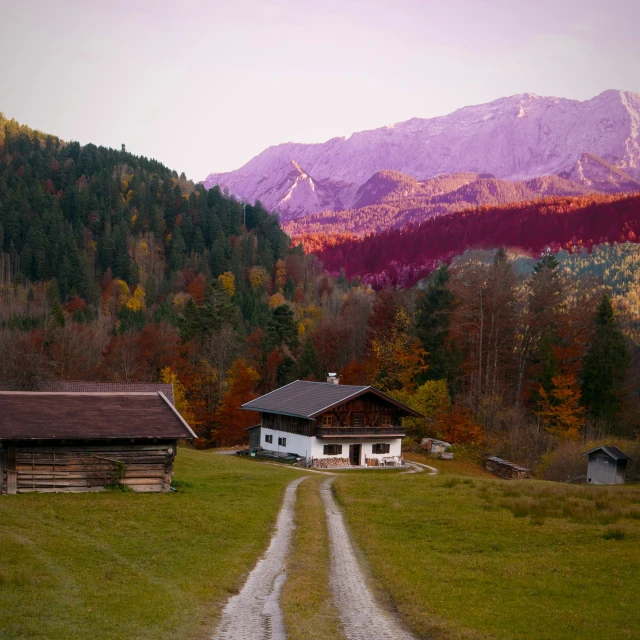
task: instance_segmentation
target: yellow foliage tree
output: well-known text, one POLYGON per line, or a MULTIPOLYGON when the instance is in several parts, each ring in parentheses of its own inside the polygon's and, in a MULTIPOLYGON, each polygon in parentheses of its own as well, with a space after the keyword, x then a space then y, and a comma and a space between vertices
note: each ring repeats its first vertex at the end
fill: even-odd
POLYGON ((561 374, 552 378, 553 389, 548 394, 541 385, 539 392, 541 397, 540 410, 536 412, 540 417, 546 429, 551 433, 563 439, 577 440, 580 430, 584 424, 584 407, 580 406, 581 393, 577 383, 575 374, 561 374))
POLYGON ((275 265, 275 284, 277 288, 282 289, 286 282, 286 264, 284 260, 278 259, 275 265))
POLYGON ((260 266, 253 266, 249 271, 248 279, 252 288, 257 290, 265 287, 265 286, 269 279, 268 273, 264 267, 260 266))
POLYGON ((274 309, 281 305, 285 304, 285 299, 283 295, 279 292, 273 294, 269 299, 269 306, 274 309))
POLYGON ((428 355, 418 340, 412 339, 409 333, 409 317, 405 310, 401 308, 397 311, 394 323, 389 332, 383 336, 372 341, 372 349, 378 363, 378 373, 377 377, 378 385, 384 390, 400 389, 411 392, 415 389, 415 379, 418 374, 427 370, 426 359, 428 355))
POLYGON ((145 307, 145 302, 146 294, 143 287, 138 284, 135 289, 133 296, 126 300, 125 304, 126 308, 134 312, 142 311, 145 307))
POLYGON ((235 293, 235 278, 232 272, 227 271, 219 276, 218 279, 221 284, 228 293, 230 297, 233 297, 235 293))
POLYGON ((170 367, 166 367, 161 370, 161 374, 160 378, 163 383, 173 385, 174 401, 175 407, 187 423, 192 427, 195 423, 195 415, 186 398, 186 391, 185 386, 181 383, 176 374, 172 371, 170 367))

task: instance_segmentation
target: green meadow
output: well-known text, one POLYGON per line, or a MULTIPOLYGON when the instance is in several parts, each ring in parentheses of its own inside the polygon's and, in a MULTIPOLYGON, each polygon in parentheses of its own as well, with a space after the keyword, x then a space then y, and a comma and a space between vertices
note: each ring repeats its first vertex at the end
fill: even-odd
POLYGON ((296 472, 271 466, 249 465, 232 457, 180 448, 174 470, 179 492, 166 494, 109 493, 1 496, 0 503, 0 634, 1 640, 183 640, 209 637, 221 608, 231 594, 238 592, 245 576, 267 546, 286 484, 296 472))
POLYGON ((640 486, 601 487, 567 485, 536 481, 506 481, 448 475, 429 476, 425 474, 388 476, 342 475, 335 482, 336 495, 344 507, 351 530, 369 565, 375 587, 390 609, 395 610, 418 637, 439 639, 494 638, 515 640, 572 639, 592 637, 616 639, 640 638, 640 486))

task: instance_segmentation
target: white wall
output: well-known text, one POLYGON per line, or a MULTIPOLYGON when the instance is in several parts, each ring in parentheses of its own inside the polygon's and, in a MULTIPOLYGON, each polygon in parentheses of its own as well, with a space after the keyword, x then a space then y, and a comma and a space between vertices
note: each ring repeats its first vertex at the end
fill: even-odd
POLYGON ((352 440, 348 438, 333 439, 329 438, 313 438, 312 445, 312 457, 316 459, 331 458, 335 457, 340 458, 349 458, 349 446, 352 444, 361 444, 361 455, 360 464, 365 465, 365 458, 375 458, 380 459, 384 457, 401 455, 401 438, 396 437, 382 438, 355 438, 352 440), (337 444, 342 445, 342 453, 336 456, 328 455, 324 455, 324 445, 337 444), (372 445, 377 443, 386 443, 390 445, 390 449, 389 453, 383 454, 372 454, 372 445))
POLYGON ((375 458, 379 459, 390 456, 401 456, 401 438, 397 437, 381 438, 344 438, 336 439, 305 436, 262 427, 260 435, 260 446, 266 450, 288 453, 294 453, 307 459, 340 458, 348 458, 350 444, 361 444, 361 457, 360 464, 365 465, 365 458, 375 458), (337 444, 342 445, 342 453, 335 456, 324 454, 324 445, 337 444), (372 454, 372 445, 378 443, 387 443, 391 446, 388 454, 372 454), (265 440, 265 435, 273 435, 273 442, 268 444, 265 440), (278 445, 278 438, 286 438, 286 446, 278 445))
POLYGON ((306 458, 312 458, 312 442, 315 438, 262 427, 260 437, 260 446, 266 450, 287 453, 293 453, 306 458), (273 443, 267 443, 265 439, 265 435, 273 435, 273 443), (278 445, 278 438, 286 438, 286 446, 278 445))

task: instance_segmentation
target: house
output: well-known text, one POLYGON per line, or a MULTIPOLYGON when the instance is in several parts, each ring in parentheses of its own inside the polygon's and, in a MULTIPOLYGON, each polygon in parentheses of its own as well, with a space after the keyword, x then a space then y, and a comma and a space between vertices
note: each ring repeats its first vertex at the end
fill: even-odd
POLYGON ((138 492, 160 492, 169 490, 178 439, 195 439, 195 434, 163 392, 30 392, 0 391, 0 493, 7 494, 30 492, 82 492, 103 490, 106 485, 123 484, 138 492))
POLYGON ((616 447, 612 446, 600 446, 589 451, 584 454, 588 459, 587 483, 596 484, 624 484, 628 461, 632 459, 626 454, 616 447))
POLYGON ((260 412, 260 424, 250 428, 250 447, 296 454, 304 458, 309 466, 324 467, 353 466, 376 466, 401 457, 401 441, 406 432, 401 425, 401 418, 406 416, 423 417, 420 413, 401 403, 371 386, 340 385, 336 375, 330 375, 327 382, 295 381, 243 405, 243 409, 260 412))

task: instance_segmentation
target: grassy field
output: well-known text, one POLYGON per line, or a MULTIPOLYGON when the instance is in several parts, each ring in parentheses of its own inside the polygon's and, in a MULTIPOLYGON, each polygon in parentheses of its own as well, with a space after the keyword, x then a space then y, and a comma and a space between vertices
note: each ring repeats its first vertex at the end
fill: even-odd
POLYGON ((208 637, 225 600, 239 589, 244 578, 268 543, 286 483, 298 475, 291 470, 250 464, 230 456, 180 449, 177 457, 175 478, 183 483, 178 493, 149 495, 115 492, 96 494, 3 496, 0 500, 0 640, 122 640, 191 640, 208 637))
POLYGON ((331 598, 331 591, 329 582, 330 560, 328 534, 324 510, 319 491, 320 484, 326 480, 325 476, 315 475, 304 481, 297 489, 297 496, 294 538, 287 570, 287 580, 283 587, 281 603, 288 640, 342 640, 338 612, 331 598))
POLYGON ((480 638, 573 640, 590 637, 617 639, 640 637, 640 487, 582 487, 531 481, 512 482, 446 475, 430 476, 425 473, 410 475, 341 475, 335 482, 337 497, 345 508, 350 527, 367 560, 380 595, 406 621, 418 637, 440 639, 480 638))

